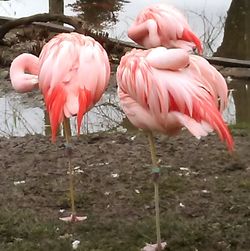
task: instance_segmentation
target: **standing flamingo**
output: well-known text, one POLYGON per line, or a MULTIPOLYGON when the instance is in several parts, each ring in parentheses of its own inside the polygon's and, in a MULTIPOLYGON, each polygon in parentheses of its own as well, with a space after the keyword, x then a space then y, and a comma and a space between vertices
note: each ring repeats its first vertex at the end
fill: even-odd
POLYGON ((163 4, 154 4, 147 7, 141 11, 134 22, 131 26, 128 31, 128 35, 132 40, 148 49, 160 46, 163 46, 167 48, 182 48, 188 50, 192 50, 196 47, 200 55, 202 52, 202 45, 199 39, 192 31, 186 19, 182 13, 177 9, 171 5, 163 4))
POLYGON ((167 243, 161 243, 159 213, 159 198, 158 183, 160 171, 158 165, 152 132, 157 131, 170 136, 179 133, 184 126, 198 139, 215 130, 218 134, 221 140, 226 142, 229 151, 232 151, 234 146, 233 140, 229 131, 221 116, 218 106, 223 110, 227 103, 227 86, 224 79, 217 70, 201 57, 189 55, 187 51, 183 49, 168 49, 164 47, 160 47, 147 50, 138 50, 134 49, 123 56, 117 70, 118 92, 122 108, 130 121, 133 125, 146 131, 149 139, 153 168, 155 195, 156 225, 157 245, 147 245, 144 250, 162 250, 167 243))
MULTIPOLYGON (((172 6, 164 4, 154 4, 144 9, 138 16, 128 31, 128 36, 137 43, 149 49, 161 46, 168 48, 182 48, 189 52, 193 52, 197 48, 198 53, 202 55, 202 45, 199 39, 192 31, 186 19, 180 11, 172 6)), ((189 71, 193 73, 193 77, 198 83, 201 82, 209 93, 217 106, 222 112, 225 108, 227 100, 227 87, 223 78, 216 70, 211 68, 207 61, 194 55, 189 55, 189 61, 193 63, 188 65, 189 71)), ((185 64, 184 57, 178 52, 169 53, 169 54, 177 57, 164 59, 165 51, 159 60, 157 53, 150 53, 150 59, 154 66, 161 69, 163 65, 171 68, 171 62, 178 65, 181 61, 185 64)), ((160 231, 159 222, 156 222, 157 227, 157 244, 155 245, 145 247, 145 251, 150 251, 155 249, 160 250, 162 249, 162 245, 160 245, 160 231)), ((149 132, 149 138, 153 163, 157 164, 155 156, 155 149, 152 134, 149 132)), ((193 128, 182 122, 183 126, 186 126, 198 138, 200 133, 202 134, 208 134, 199 128, 192 126, 193 128)), ((159 213, 157 207, 158 199, 158 185, 156 185, 156 221, 159 217, 159 213)), ((168 127, 168 134, 175 133, 180 129, 168 127)), ((177 96, 174 98, 180 98, 179 94, 175 93, 177 96)), ((172 99, 171 94, 168 98, 172 99)), ((158 49, 159 53, 162 49, 158 49)), ((159 127, 158 131, 162 131, 159 127)), ((203 127, 206 126, 203 122, 203 127)), ((158 177, 159 173, 155 176, 158 177)))
POLYGON ((70 196, 72 213, 70 217, 60 218, 66 221, 75 221, 82 220, 84 217, 77 217, 76 214, 74 200, 73 169, 71 163, 71 156, 72 150, 70 144, 71 133, 69 119, 72 116, 77 115, 77 130, 79 135, 83 115, 93 107, 96 102, 100 99, 108 84, 110 75, 110 66, 107 54, 103 47, 96 41, 93 38, 72 32, 74 33, 62 33, 52 38, 43 48, 39 58, 26 53, 15 58, 10 67, 10 76, 12 84, 15 90, 19 92, 27 92, 39 87, 43 94, 47 110, 49 114, 52 133, 52 141, 54 142, 56 138, 56 133, 59 125, 63 122, 64 128, 64 133, 66 140, 66 152, 69 158, 70 196))

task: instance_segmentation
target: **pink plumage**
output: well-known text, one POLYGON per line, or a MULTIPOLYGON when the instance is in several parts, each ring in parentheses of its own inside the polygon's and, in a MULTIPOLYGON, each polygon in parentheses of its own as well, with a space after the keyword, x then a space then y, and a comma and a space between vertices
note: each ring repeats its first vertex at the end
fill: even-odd
POLYGON ((93 38, 76 33, 65 34, 64 33, 58 35, 52 39, 44 46, 39 58, 40 69, 39 78, 39 86, 43 93, 45 98, 45 102, 50 115, 50 119, 53 133, 54 136, 59 123, 63 121, 63 116, 69 117, 77 114, 78 132, 79 133, 83 115, 100 99, 108 84, 110 73, 110 66, 107 54, 101 45, 96 41, 93 38))
POLYGON ((195 137, 199 138, 206 135, 211 131, 216 130, 221 139, 226 142, 229 150, 233 150, 233 141, 229 131, 223 120, 218 108, 223 110, 227 103, 227 87, 225 81, 218 71, 204 59, 198 56, 190 55, 183 49, 167 49, 162 47, 152 49, 143 51, 134 49, 122 57, 117 73, 118 87, 119 85, 118 93, 123 110, 129 119, 136 127, 152 131, 158 131, 168 135, 172 135, 178 133, 182 127, 186 127, 195 137), (220 102, 216 102, 219 98, 220 102))
POLYGON ((50 40, 42 49, 39 59, 33 55, 23 54, 13 61, 11 68, 11 79, 14 89, 25 92, 37 87, 26 81, 27 76, 30 78, 35 76, 39 83, 39 87, 43 93, 46 106, 49 113, 52 132, 52 140, 55 140, 56 132, 59 124, 63 121, 64 117, 69 117, 77 114, 78 132, 79 133, 82 119, 84 114, 93 107, 94 104, 100 99, 108 84, 110 75, 110 66, 107 54, 103 47, 91 37, 76 33, 61 33, 50 40), (30 74, 24 73, 28 69, 33 69, 30 74))
POLYGON ((38 88, 38 83, 39 63, 39 59, 35 56, 31 54, 25 53, 23 53, 14 59, 10 67, 10 77, 13 88, 18 92, 22 93, 29 92, 33 90, 38 88))
POLYGON ((188 50, 192 50, 196 47, 200 55, 202 52, 202 45, 199 39, 192 31, 186 19, 182 13, 177 9, 172 6, 165 4, 155 4, 145 8, 145 9, 140 12, 135 21, 131 26, 128 31, 128 36, 133 40, 139 44, 149 49, 154 47, 163 46, 167 48, 182 48, 188 50))

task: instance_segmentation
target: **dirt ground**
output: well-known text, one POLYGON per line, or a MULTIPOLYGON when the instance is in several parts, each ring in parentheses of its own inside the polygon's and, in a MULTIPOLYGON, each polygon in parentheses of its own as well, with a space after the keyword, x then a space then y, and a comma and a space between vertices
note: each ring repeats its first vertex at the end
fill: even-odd
MULTIPOLYGON (((88 251, 137 251, 147 243, 155 242, 153 187, 151 173, 151 161, 147 139, 141 131, 131 131, 124 133, 115 131, 85 135, 73 138, 73 150, 72 163, 75 169, 76 204, 78 215, 88 216, 86 221, 73 224, 64 223, 58 218, 70 214, 68 190, 67 159, 65 155, 64 140, 59 137, 56 144, 52 144, 49 137, 38 135, 29 135, 21 137, 0 138, 0 250, 10 251, 51 250, 56 251, 73 250, 72 243, 76 240, 80 241, 77 250, 88 251)), ((182 251, 196 251, 225 250, 246 251, 250 249, 250 134, 248 130, 233 128, 232 132, 235 140, 235 151, 231 156, 227 151, 225 145, 219 141, 217 135, 211 135, 198 141, 184 130, 180 136, 170 138, 160 135, 156 135, 157 155, 161 161, 160 200, 162 239, 168 242, 167 250, 182 251)), ((0 47, 1 76, 0 91, 1 95, 10 91, 8 72, 9 64, 19 49, 18 44, 12 46, 8 55, 8 47, 0 47)), ((41 96, 24 94, 24 99, 42 103, 41 96)))
MULTIPOLYGON (((75 181, 76 189, 76 202, 78 214, 88 216, 86 221, 74 224, 63 223, 58 218, 69 213, 67 159, 64 154, 64 142, 60 137, 55 144, 51 144, 50 138, 38 135, 22 137, 1 138, 0 145, 0 202, 0 250, 71 250, 71 243, 75 240, 81 241, 77 250, 95 251, 105 250, 138 250, 147 242, 155 242, 154 225, 153 187, 150 172, 151 160, 146 137, 141 131, 126 133, 107 133, 86 135, 73 140, 73 165, 76 169, 75 181)), ((158 156, 161 160, 162 170, 160 189, 161 198, 160 202, 161 212, 162 238, 168 242, 168 250, 250 250, 250 194, 250 138, 249 133, 241 130, 234 130, 236 149, 234 155, 229 155, 224 146, 214 134, 199 142, 186 132, 174 138, 167 138, 158 134, 156 138, 158 156)))

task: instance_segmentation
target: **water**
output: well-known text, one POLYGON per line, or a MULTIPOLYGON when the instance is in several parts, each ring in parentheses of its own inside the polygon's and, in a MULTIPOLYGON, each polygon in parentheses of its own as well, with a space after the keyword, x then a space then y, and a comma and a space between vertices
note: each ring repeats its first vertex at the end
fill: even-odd
POLYGON ((232 104, 228 112, 231 114, 235 113, 234 117, 236 118, 233 120, 228 121, 232 124, 238 125, 236 126, 241 127, 246 128, 244 127, 250 128, 250 81, 244 80, 234 80, 229 84, 229 88, 233 89, 232 96, 233 94, 233 99, 231 99, 231 104, 232 104), (235 112, 234 110, 235 107, 235 112))
POLYGON ((44 112, 42 108, 36 107, 31 107, 26 105, 21 102, 22 98, 21 94, 10 93, 5 95, 0 98, 0 135, 5 136, 23 136, 26 134, 31 134, 38 133, 43 134, 45 128, 44 123, 44 112))
MULTIPOLYGON (((0 135, 8 137, 11 136, 24 136, 27 134, 41 134, 46 135, 50 134, 49 119, 43 107, 32 107, 29 105, 22 103, 22 94, 8 93, 0 98, 0 135)), ((98 104, 85 116, 81 129, 81 132, 88 133, 120 129, 120 124, 123 120, 124 116, 118 105, 118 99, 116 93, 110 92, 105 94, 98 104)), ((72 135, 76 134, 76 118, 71 118, 72 135)))
MULTIPOLYGON (((227 14, 232 0, 217 1, 199 0, 163 0, 159 1, 147 0, 141 1, 133 0, 129 3, 124 5, 118 16, 119 21, 115 24, 106 28, 110 36, 125 40, 129 40, 126 35, 126 31, 139 11, 144 7, 152 3, 161 2, 166 2, 171 3, 182 10, 187 16, 191 26, 198 35, 202 38, 205 43, 206 55, 212 55, 221 46, 219 50, 222 56, 227 56, 226 48, 230 48, 230 39, 223 40, 223 37, 230 33, 230 29, 224 33, 224 26, 227 25, 226 20, 227 14)), ((0 135, 5 136, 23 136, 26 134, 47 134, 49 130, 47 117, 44 111, 43 107, 34 107, 21 102, 22 98, 22 94, 15 94, 14 92, 3 95, 0 99, 0 135)), ((85 119, 81 130, 86 133, 111 130, 115 129, 119 130, 129 126, 118 104, 116 93, 105 93, 103 98, 94 109, 89 112, 85 119)), ((231 93, 229 105, 223 116, 231 124, 237 124, 241 126, 250 125, 250 104, 249 81, 241 80, 233 80, 229 85, 229 89, 235 89, 231 93)), ((8 1, 0 1, 0 16, 20 17, 48 11, 48 1, 40 0, 35 1, 31 0, 12 0, 8 1)), ((65 0, 65 15, 76 15, 68 5, 74 3, 76 0, 65 0)), ((232 23, 235 11, 231 10, 228 14, 232 23)), ((74 134, 76 131, 75 120, 72 118, 72 127, 74 134)), ((240 57, 242 57, 242 53, 237 52, 235 48, 233 51, 240 57)), ((248 57, 247 49, 244 49, 244 56, 248 57)), ((232 40, 236 40, 241 38, 236 37, 232 40)), ((245 36, 249 36, 245 30, 245 36)), ((239 44, 243 46, 243 42, 239 44)))

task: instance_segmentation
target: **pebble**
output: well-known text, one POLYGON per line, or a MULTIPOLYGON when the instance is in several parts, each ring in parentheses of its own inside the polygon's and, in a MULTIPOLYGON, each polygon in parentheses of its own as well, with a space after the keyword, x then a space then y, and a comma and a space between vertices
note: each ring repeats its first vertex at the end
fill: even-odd
POLYGON ((8 79, 6 78, 10 75, 9 74, 8 70, 0 70, 0 79, 8 79))

